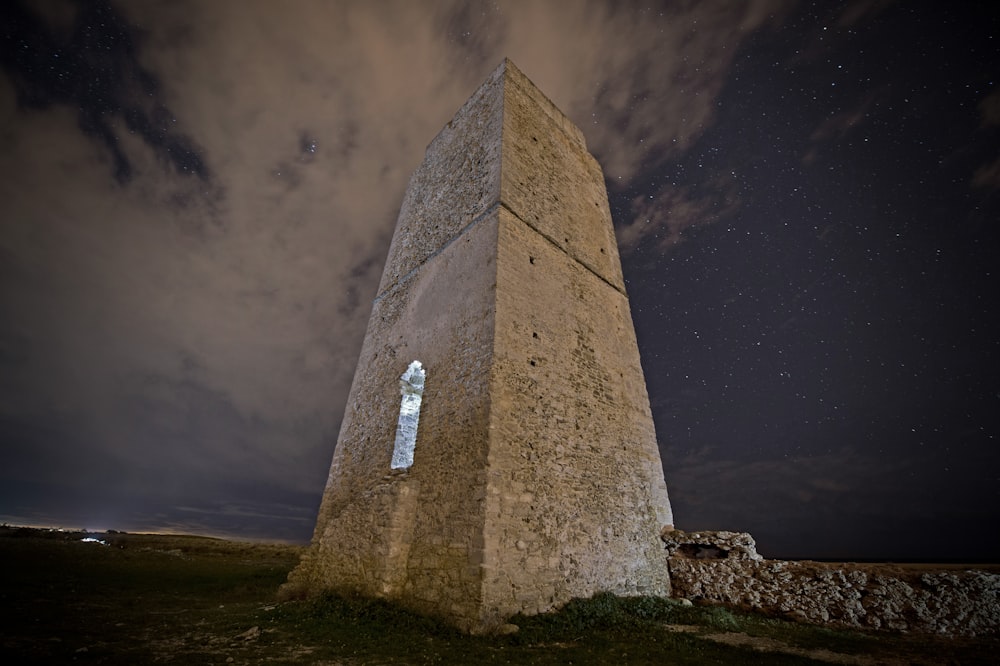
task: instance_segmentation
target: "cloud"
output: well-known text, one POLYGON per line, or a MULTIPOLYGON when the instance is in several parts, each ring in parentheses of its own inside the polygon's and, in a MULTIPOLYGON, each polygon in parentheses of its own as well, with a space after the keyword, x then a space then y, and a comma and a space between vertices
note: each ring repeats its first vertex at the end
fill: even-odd
POLYGON ((55 105, 74 109, 79 130, 103 147, 112 158, 114 178, 123 185, 134 177, 132 161, 123 143, 123 131, 136 136, 163 162, 175 168, 177 172, 207 180, 209 171, 203 157, 190 138, 176 131, 176 118, 163 102, 158 81, 151 72, 140 64, 134 32, 121 14, 106 2, 79 3, 74 10, 65 4, 40 4, 43 11, 48 10, 50 22, 21 3, 13 0, 3 4, 1 17, 7 34, 0 44, 0 61, 15 89, 19 106, 36 109, 45 109, 55 105))
MULTIPOLYGON (((892 556, 885 549, 889 534, 899 530, 897 518, 902 501, 906 503, 908 513, 920 514, 928 522, 940 521, 946 509, 933 493, 915 492, 911 486, 914 477, 933 485, 929 470, 939 468, 924 455, 901 456, 893 460, 847 445, 821 453, 789 457, 736 458, 713 446, 685 451, 675 459, 666 451, 667 480, 675 515, 684 516, 680 528, 750 530, 765 556, 776 557, 809 553, 820 557, 819 544, 830 544, 829 533, 841 534, 842 547, 825 556, 892 556), (864 530, 869 524, 884 524, 885 537, 866 544, 864 530)), ((908 544, 897 552, 919 553, 929 545, 908 544)), ((915 538, 899 535, 900 543, 915 538)))
POLYGON ((979 109, 981 114, 983 127, 988 127, 1000 125, 1000 91, 995 91, 984 98, 979 105, 979 109))
MULTIPOLYGON (((975 170, 972 179, 972 185, 981 189, 995 190, 1000 189, 1000 158, 981 166, 975 170)), ((990 129, 1000 125, 1000 91, 995 91, 980 101, 979 108, 981 119, 981 131, 990 129)))
MULTIPOLYGON (((61 44, 97 12, 113 26, 112 58, 102 60, 89 41, 71 53, 84 70, 71 72, 72 94, 17 74, 0 79, 1 197, 5 204, 0 240, 0 415, 19 432, 36 422, 56 423, 46 450, 54 455, 81 442, 95 463, 133 472, 129 490, 170 514, 170 493, 198 496, 206 506, 250 505, 248 486, 213 486, 213 478, 243 478, 272 494, 305 488, 319 496, 396 215, 408 179, 431 139, 504 56, 510 56, 581 128, 614 184, 684 152, 713 123, 714 101, 739 46, 754 30, 778 22, 789 3, 779 0, 679 4, 657 10, 621 9, 617 3, 299 2, 287 7, 267 1, 189 2, 86 6, 83 14, 45 12, 35 34, 61 44), (83 85, 86 72, 98 76, 106 106, 83 85)), ((662 189, 652 202, 635 202, 634 219, 620 231, 626 245, 651 236, 637 221, 648 217, 669 246, 687 229, 725 213, 696 191, 662 189)), ((41 457, 22 461, 55 490, 62 482, 41 457)))
POLYGON ((979 167, 974 173, 972 179, 972 185, 980 188, 994 190, 1000 189, 1000 158, 992 163, 979 167))
POLYGON ((630 210, 632 219, 616 228, 617 239, 623 254, 631 253, 641 246, 647 249, 666 250, 682 242, 688 230, 715 223, 738 210, 740 203, 735 182, 730 178, 716 176, 700 184, 698 188, 684 186, 660 189, 656 194, 637 198, 632 201, 630 210))
POLYGON ((862 126, 868 122, 871 109, 877 102, 879 98, 885 96, 883 92, 872 92, 848 110, 833 114, 822 121, 809 137, 810 147, 802 159, 802 163, 807 166, 813 164, 819 156, 821 152, 831 144, 843 141, 862 126))
POLYGON ((895 4, 895 0, 857 0, 854 2, 846 4, 837 19, 837 25, 841 27, 849 27, 857 24, 863 20, 871 20, 880 14, 892 5, 895 4))

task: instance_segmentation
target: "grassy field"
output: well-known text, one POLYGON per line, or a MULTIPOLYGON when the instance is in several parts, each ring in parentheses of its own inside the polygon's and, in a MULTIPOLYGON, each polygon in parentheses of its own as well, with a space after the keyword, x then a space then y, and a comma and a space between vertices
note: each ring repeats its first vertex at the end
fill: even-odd
POLYGON ((915 635, 867 634, 814 627, 713 607, 688 607, 667 599, 601 597, 572 603, 556 613, 512 620, 521 630, 510 636, 471 637, 381 602, 327 597, 316 601, 277 603, 274 595, 303 550, 298 546, 241 543, 200 537, 38 531, 21 528, 0 528, 0 649, 5 663, 184 664, 801 664, 996 664, 1000 639, 956 640, 915 635), (99 542, 83 542, 88 535, 99 542))

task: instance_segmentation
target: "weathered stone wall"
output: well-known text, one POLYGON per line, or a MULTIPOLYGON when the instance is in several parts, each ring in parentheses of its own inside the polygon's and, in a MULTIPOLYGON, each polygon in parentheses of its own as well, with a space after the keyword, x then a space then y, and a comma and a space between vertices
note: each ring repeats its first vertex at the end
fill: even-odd
POLYGON ((624 594, 668 594, 670 577, 662 562, 662 544, 648 536, 673 522, 621 270, 602 172, 586 148, 581 133, 517 70, 509 67, 504 89, 501 203, 497 247, 497 286, 488 489, 485 532, 484 605, 500 617, 516 612, 540 612, 601 590, 624 594))
POLYGON ((411 177, 403 200, 378 291, 385 293, 459 236, 465 228, 484 214, 500 200, 502 134, 505 68, 500 66, 482 85, 429 144, 423 161, 411 177))
POLYGON ((539 612, 596 592, 669 594, 669 575, 658 534, 672 520, 601 170, 586 150, 581 133, 508 61, 498 68, 431 143, 405 197, 358 364, 311 547, 283 590, 290 595, 334 589, 388 597, 471 630, 482 630, 517 612, 539 612), (412 467, 389 472, 399 406, 399 377, 414 359, 422 362, 426 375, 412 467))
POLYGON ((880 564, 830 563, 766 560, 757 555, 750 535, 725 532, 673 532, 665 533, 674 596, 713 602, 762 611, 806 622, 859 629, 909 631, 965 636, 1000 633, 1000 575, 984 571, 918 568, 880 564))
POLYGON ((334 589, 398 598, 420 611, 458 617, 475 616, 481 597, 480 572, 488 438, 490 364, 494 315, 496 212, 485 216, 410 276, 376 299, 343 422, 309 557, 290 577, 290 586, 307 592, 334 589), (413 360, 420 360, 427 372, 412 466, 406 470, 389 470, 400 403, 399 378, 413 360))
POLYGON ((509 67, 504 87, 503 138, 503 166, 501 172, 501 199, 504 205, 517 219, 562 252, 575 263, 585 267, 624 295, 625 289, 604 179, 600 166, 587 150, 582 133, 516 68, 509 67))
POLYGON ((671 520, 664 484, 626 297, 573 260, 512 215, 501 208, 494 373, 492 386, 491 437, 487 507, 485 601, 502 614, 542 611, 602 589, 620 594, 668 594, 669 579, 658 540, 648 538, 671 520))

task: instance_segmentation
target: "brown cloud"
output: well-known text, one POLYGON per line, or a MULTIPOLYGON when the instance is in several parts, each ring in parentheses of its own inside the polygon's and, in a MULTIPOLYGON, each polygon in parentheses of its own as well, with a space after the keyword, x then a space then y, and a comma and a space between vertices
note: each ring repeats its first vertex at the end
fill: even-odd
POLYGON ((872 108, 880 98, 885 96, 885 91, 876 91, 869 94, 854 106, 848 110, 833 114, 824 120, 809 136, 810 147, 802 159, 802 163, 807 166, 813 164, 823 151, 833 144, 843 141, 867 122, 872 108))
MULTIPOLYGON (((750 460, 727 459, 721 451, 711 446, 686 452, 682 457, 671 459, 670 491, 673 502, 692 521, 704 520, 719 529, 742 525, 767 523, 766 511, 777 506, 784 507, 783 519, 788 520, 795 515, 820 518, 837 510, 848 516, 871 514, 888 517, 895 513, 894 499, 902 496, 901 485, 886 485, 884 479, 907 479, 922 468, 922 461, 915 458, 902 458, 890 463, 879 457, 855 447, 845 446, 837 449, 795 457, 765 458, 750 460), (719 516, 727 516, 733 522, 719 525, 719 516)), ((924 514, 933 515, 936 509, 936 499, 926 495, 917 494, 907 499, 911 506, 919 505, 924 514)))
POLYGON ((632 201, 630 210, 632 219, 616 229, 617 239, 624 255, 641 246, 652 246, 660 250, 666 250, 683 241, 686 231, 718 222, 739 209, 740 201, 733 177, 718 175, 702 184, 710 194, 695 194, 693 188, 687 186, 662 188, 654 195, 639 197, 632 201))
MULTIPOLYGON (((124 5, 123 12, 142 32, 139 59, 160 81, 159 92, 176 119, 176 130, 196 142, 211 172, 211 184, 177 176, 122 128, 118 128, 131 160, 132 179, 125 188, 114 183, 108 157, 78 134, 71 112, 55 109, 29 115, 17 110, 6 81, 0 81, 0 113, 6 146, 0 159, 5 206, 0 252, 12 279, 2 288, 3 340, 23 360, 6 374, 9 413, 23 419, 56 410, 119 459, 154 460, 203 470, 222 464, 298 486, 314 482, 329 456, 402 193, 427 144, 503 57, 508 56, 580 125, 611 180, 622 182, 688 148, 713 121, 713 104, 739 45, 752 31, 776 20, 787 1, 684 3, 658 11, 624 8, 618 3, 327 2, 317 0, 283 4, 268 1, 191 2, 124 5), (210 400, 226 415, 210 427, 198 405, 210 400), (150 418, 122 418, 122 410, 133 408, 150 418), (166 454, 161 441, 180 449, 166 454)), ((621 233, 626 247, 660 233, 659 244, 675 243, 684 229, 718 217, 716 205, 686 192, 663 189, 651 203, 637 204, 634 219, 621 233)))
POLYGON ((979 168, 973 174, 972 184, 979 188, 996 190, 1000 188, 1000 159, 979 168))
POLYGON ((837 25, 843 27, 849 27, 857 24, 863 20, 870 20, 877 16, 894 4, 898 0, 858 0, 848 4, 844 7, 837 19, 837 25))
MULTIPOLYGON (((993 190, 1000 189, 1000 158, 990 163, 981 166, 973 173, 972 185, 979 188, 993 190)), ((981 118, 981 127, 985 129, 1000 126, 1000 91, 995 91, 983 99, 979 106, 981 118)))
POLYGON ((982 125, 985 127, 1000 125, 1000 91, 995 91, 982 100, 979 107, 982 118, 982 125))

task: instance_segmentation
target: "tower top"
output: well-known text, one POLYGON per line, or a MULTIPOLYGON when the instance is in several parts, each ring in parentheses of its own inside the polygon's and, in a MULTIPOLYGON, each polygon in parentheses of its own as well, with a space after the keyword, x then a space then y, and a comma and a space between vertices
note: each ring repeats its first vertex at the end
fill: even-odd
MULTIPOLYGON (((537 103, 540 110, 551 118, 556 126, 566 133, 568 137, 579 143, 583 150, 587 150, 585 138, 582 132, 516 65, 510 58, 505 57, 476 92, 467 100, 466 105, 473 101, 482 89, 487 87, 493 82, 504 82, 509 81, 519 87, 520 91, 531 98, 537 103)), ((460 108, 456 116, 463 112, 460 108)))
POLYGON ((496 205, 504 207, 621 293, 625 290, 613 227, 605 222, 611 218, 602 170, 587 150, 583 134, 509 59, 505 59, 428 145, 422 165, 411 177, 378 293, 378 299, 431 256, 449 244, 496 205), (574 192, 566 190, 567 179, 574 192))

